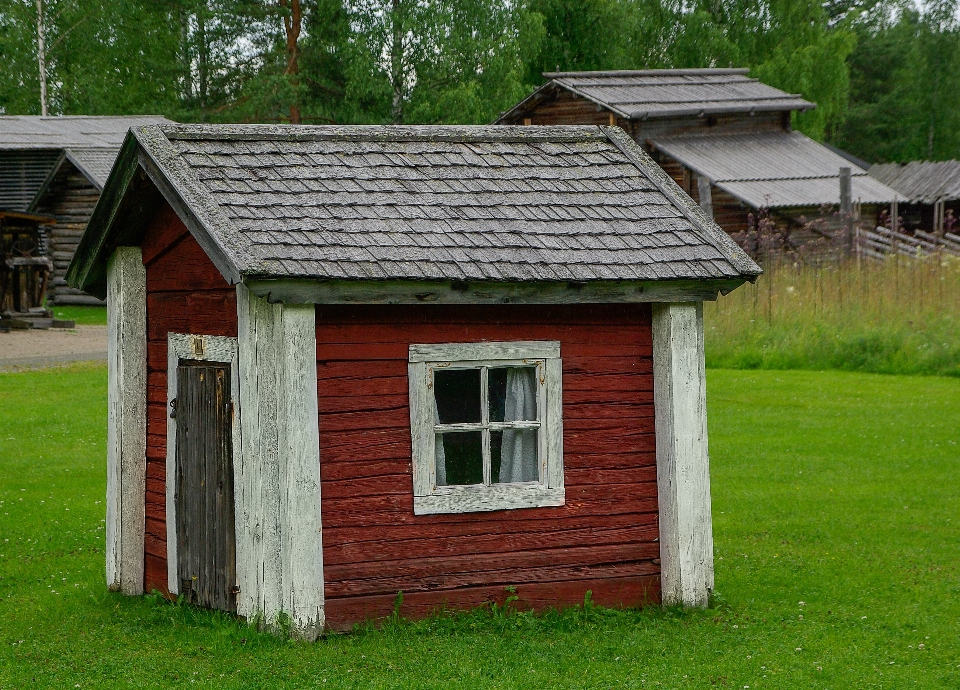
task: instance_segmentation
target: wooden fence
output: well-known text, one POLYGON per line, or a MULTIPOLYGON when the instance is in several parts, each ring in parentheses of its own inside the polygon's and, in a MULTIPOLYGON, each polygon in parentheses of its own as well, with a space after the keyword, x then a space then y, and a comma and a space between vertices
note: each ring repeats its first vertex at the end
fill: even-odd
POLYGON ((960 257, 960 235, 948 233, 938 235, 917 230, 910 236, 881 226, 871 230, 859 230, 857 234, 857 251, 862 257, 881 259, 891 255, 907 256, 920 258, 938 254, 945 254, 960 257))

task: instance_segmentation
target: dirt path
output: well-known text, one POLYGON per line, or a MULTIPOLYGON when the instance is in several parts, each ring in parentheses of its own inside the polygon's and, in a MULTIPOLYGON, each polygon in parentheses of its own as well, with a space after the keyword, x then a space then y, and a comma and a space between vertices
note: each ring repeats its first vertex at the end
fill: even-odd
POLYGON ((101 360, 105 361, 107 356, 107 326, 81 326, 71 330, 52 329, 46 330, 14 330, 8 333, 0 333, 0 370, 12 370, 36 368, 77 361, 101 360))

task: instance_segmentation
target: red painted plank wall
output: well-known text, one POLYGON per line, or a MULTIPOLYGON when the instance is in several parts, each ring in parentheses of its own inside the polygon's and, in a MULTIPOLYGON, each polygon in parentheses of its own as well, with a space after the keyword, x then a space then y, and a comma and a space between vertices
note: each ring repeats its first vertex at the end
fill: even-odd
POLYGON ((505 586, 516 586, 521 606, 537 607, 581 603, 587 589, 597 603, 633 605, 659 599, 659 568, 650 309, 648 305, 504 306, 319 306, 316 312, 325 589, 327 623, 335 629, 391 612, 397 591, 404 591, 403 615, 423 616, 443 604, 459 608, 505 598, 505 586), (413 343, 559 339, 563 361, 565 501, 564 507, 418 517, 413 514, 407 371, 408 344, 413 343))
POLYGON ((147 277, 147 324, 148 390, 145 555, 145 591, 167 591, 165 504, 165 475, 167 400, 167 333, 174 332, 237 337, 236 289, 227 283, 171 208, 165 204, 147 231, 142 247, 147 277))

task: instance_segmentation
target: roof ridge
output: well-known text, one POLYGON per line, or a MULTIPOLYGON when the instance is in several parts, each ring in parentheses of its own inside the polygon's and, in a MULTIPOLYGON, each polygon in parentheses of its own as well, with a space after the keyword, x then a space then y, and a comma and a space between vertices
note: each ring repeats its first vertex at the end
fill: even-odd
POLYGON ((562 125, 533 127, 518 125, 296 125, 228 124, 220 125, 174 124, 157 126, 169 140, 213 140, 256 141, 260 140, 287 141, 397 141, 510 142, 558 141, 562 142, 599 141, 606 138, 596 125, 562 125))
POLYGON ((553 79, 566 77, 585 76, 607 77, 624 76, 656 76, 711 75, 745 75, 749 73, 749 68, 677 68, 672 69, 617 70, 579 71, 544 72, 542 76, 547 79, 553 79))

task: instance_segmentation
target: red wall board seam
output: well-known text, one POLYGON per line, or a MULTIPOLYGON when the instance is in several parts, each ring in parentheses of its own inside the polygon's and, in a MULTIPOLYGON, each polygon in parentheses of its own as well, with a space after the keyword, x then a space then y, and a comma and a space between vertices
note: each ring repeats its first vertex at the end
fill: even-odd
POLYGON ((624 595, 617 603, 632 605, 659 598, 659 559, 650 312, 648 305, 464 306, 317 306, 318 391, 327 619, 334 628, 361 621, 368 610, 389 613, 397 590, 425 602, 409 610, 419 616, 441 600, 462 607, 508 582, 543 588, 535 607, 583 602, 580 582, 644 578, 646 596, 624 595), (564 446, 566 505, 562 507, 454 515, 414 516, 412 509, 407 358, 410 343, 539 340, 560 340, 564 377, 564 446), (545 592, 578 591, 570 600, 545 592))

